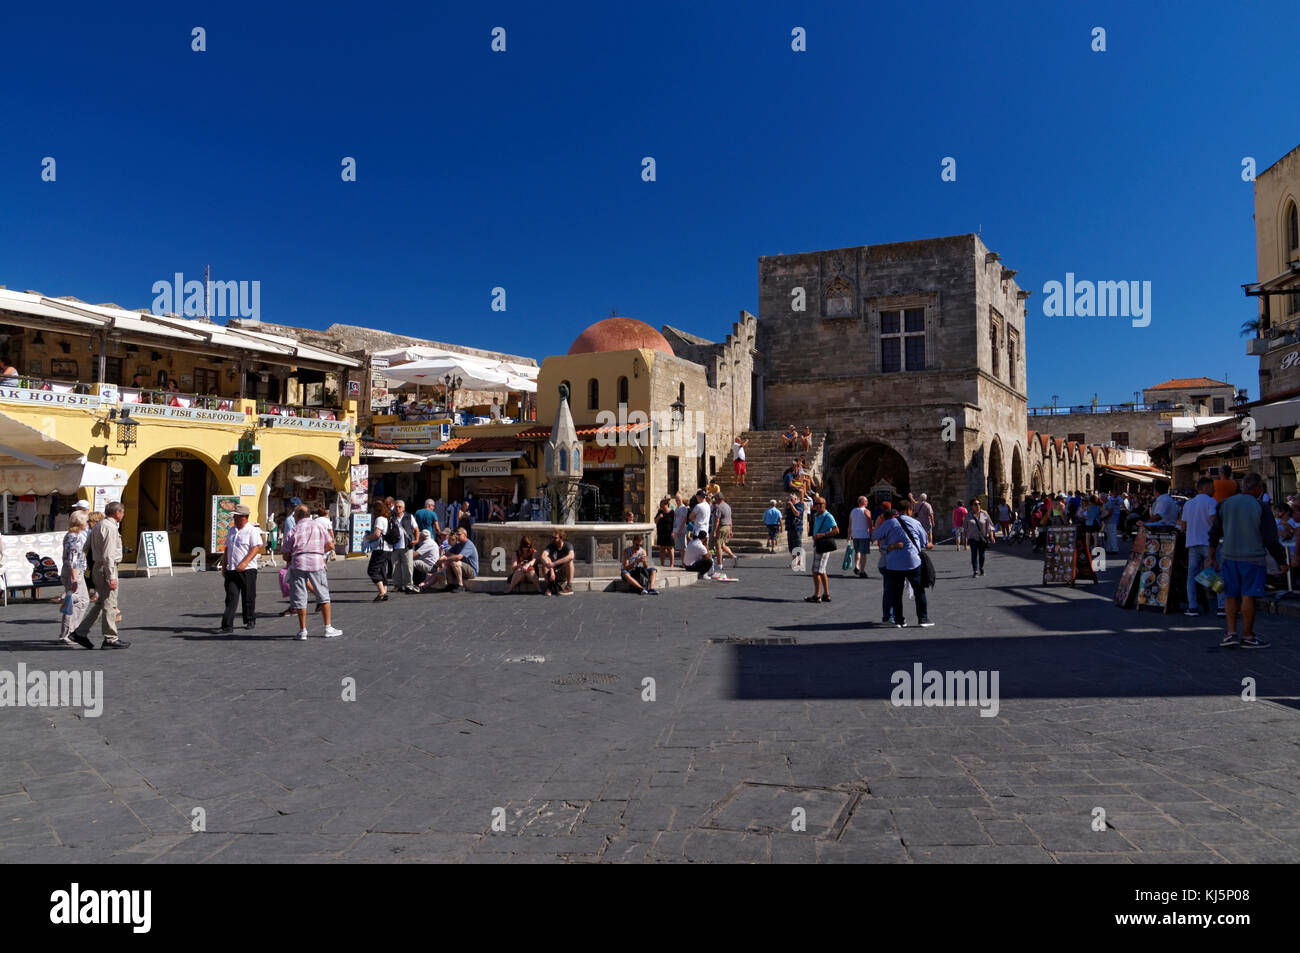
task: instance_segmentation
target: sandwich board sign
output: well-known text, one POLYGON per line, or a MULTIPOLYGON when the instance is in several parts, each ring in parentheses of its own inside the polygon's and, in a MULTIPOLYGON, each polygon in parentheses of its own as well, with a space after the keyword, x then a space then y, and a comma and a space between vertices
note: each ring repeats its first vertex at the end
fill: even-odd
POLYGON ((164 531, 148 531, 140 533, 137 561, 137 568, 144 568, 148 579, 154 571, 168 570, 169 575, 174 575, 171 559, 168 533, 164 531))

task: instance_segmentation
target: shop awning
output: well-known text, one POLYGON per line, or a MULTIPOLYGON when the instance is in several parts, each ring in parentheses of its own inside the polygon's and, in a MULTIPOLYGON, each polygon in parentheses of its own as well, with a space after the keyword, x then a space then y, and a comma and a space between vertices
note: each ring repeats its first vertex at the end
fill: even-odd
POLYGON ((392 449, 363 446, 360 457, 369 467, 371 472, 418 472, 423 466, 427 459, 425 455, 392 449))
POLYGON ((1259 429, 1272 429, 1300 425, 1300 396, 1291 399, 1279 401, 1254 408, 1250 413, 1259 429))
POLYGON ((1219 455, 1227 453, 1242 442, 1238 440, 1230 442, 1219 444, 1207 447, 1195 452, 1195 456, 1199 459, 1205 457, 1219 455))
POLYGON ((128 474, 124 470, 86 461, 84 453, 47 435, 8 415, 0 414, 0 490, 17 495, 29 494, 44 495, 55 493, 72 495, 82 486, 125 486, 128 474))
POLYGON ((1154 483, 1156 479, 1169 480, 1168 476, 1162 472, 1154 469, 1142 468, 1114 465, 1099 465, 1096 469, 1108 472, 1119 478, 1145 484, 1154 483))
POLYGON ((1179 456, 1172 461, 1172 466, 1176 467, 1194 465, 1200 456, 1196 453, 1187 453, 1179 456))

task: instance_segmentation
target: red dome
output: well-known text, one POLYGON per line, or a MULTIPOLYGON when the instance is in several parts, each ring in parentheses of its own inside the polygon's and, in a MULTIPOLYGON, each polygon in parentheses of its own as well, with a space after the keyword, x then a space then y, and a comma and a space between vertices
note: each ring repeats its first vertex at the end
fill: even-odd
POLYGON ((654 349, 670 355, 675 355, 671 345, 657 330, 645 323, 635 319, 615 316, 602 320, 588 327, 577 337, 568 351, 569 355, 643 348, 654 349))

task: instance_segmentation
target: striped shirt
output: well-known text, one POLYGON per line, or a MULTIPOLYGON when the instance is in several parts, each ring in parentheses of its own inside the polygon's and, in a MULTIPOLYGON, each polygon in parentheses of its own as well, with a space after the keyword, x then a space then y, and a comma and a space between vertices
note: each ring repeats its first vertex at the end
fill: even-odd
POLYGON ((325 565, 325 551, 334 545, 333 535, 318 521, 311 519, 299 520, 285 538, 284 553, 291 554, 290 568, 310 572, 323 570, 325 565))

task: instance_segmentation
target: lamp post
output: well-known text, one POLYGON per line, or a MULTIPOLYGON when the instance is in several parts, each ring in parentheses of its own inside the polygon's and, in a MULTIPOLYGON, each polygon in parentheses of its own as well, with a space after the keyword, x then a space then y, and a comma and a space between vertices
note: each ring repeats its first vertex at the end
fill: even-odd
POLYGON ((1052 395, 1053 407, 1053 411, 1055 415, 1057 408, 1058 395, 1052 395))
POLYGON ((463 381, 463 377, 451 375, 449 372, 444 378, 445 390, 447 395, 448 409, 449 413, 454 414, 455 410, 455 393, 460 387, 463 381))

